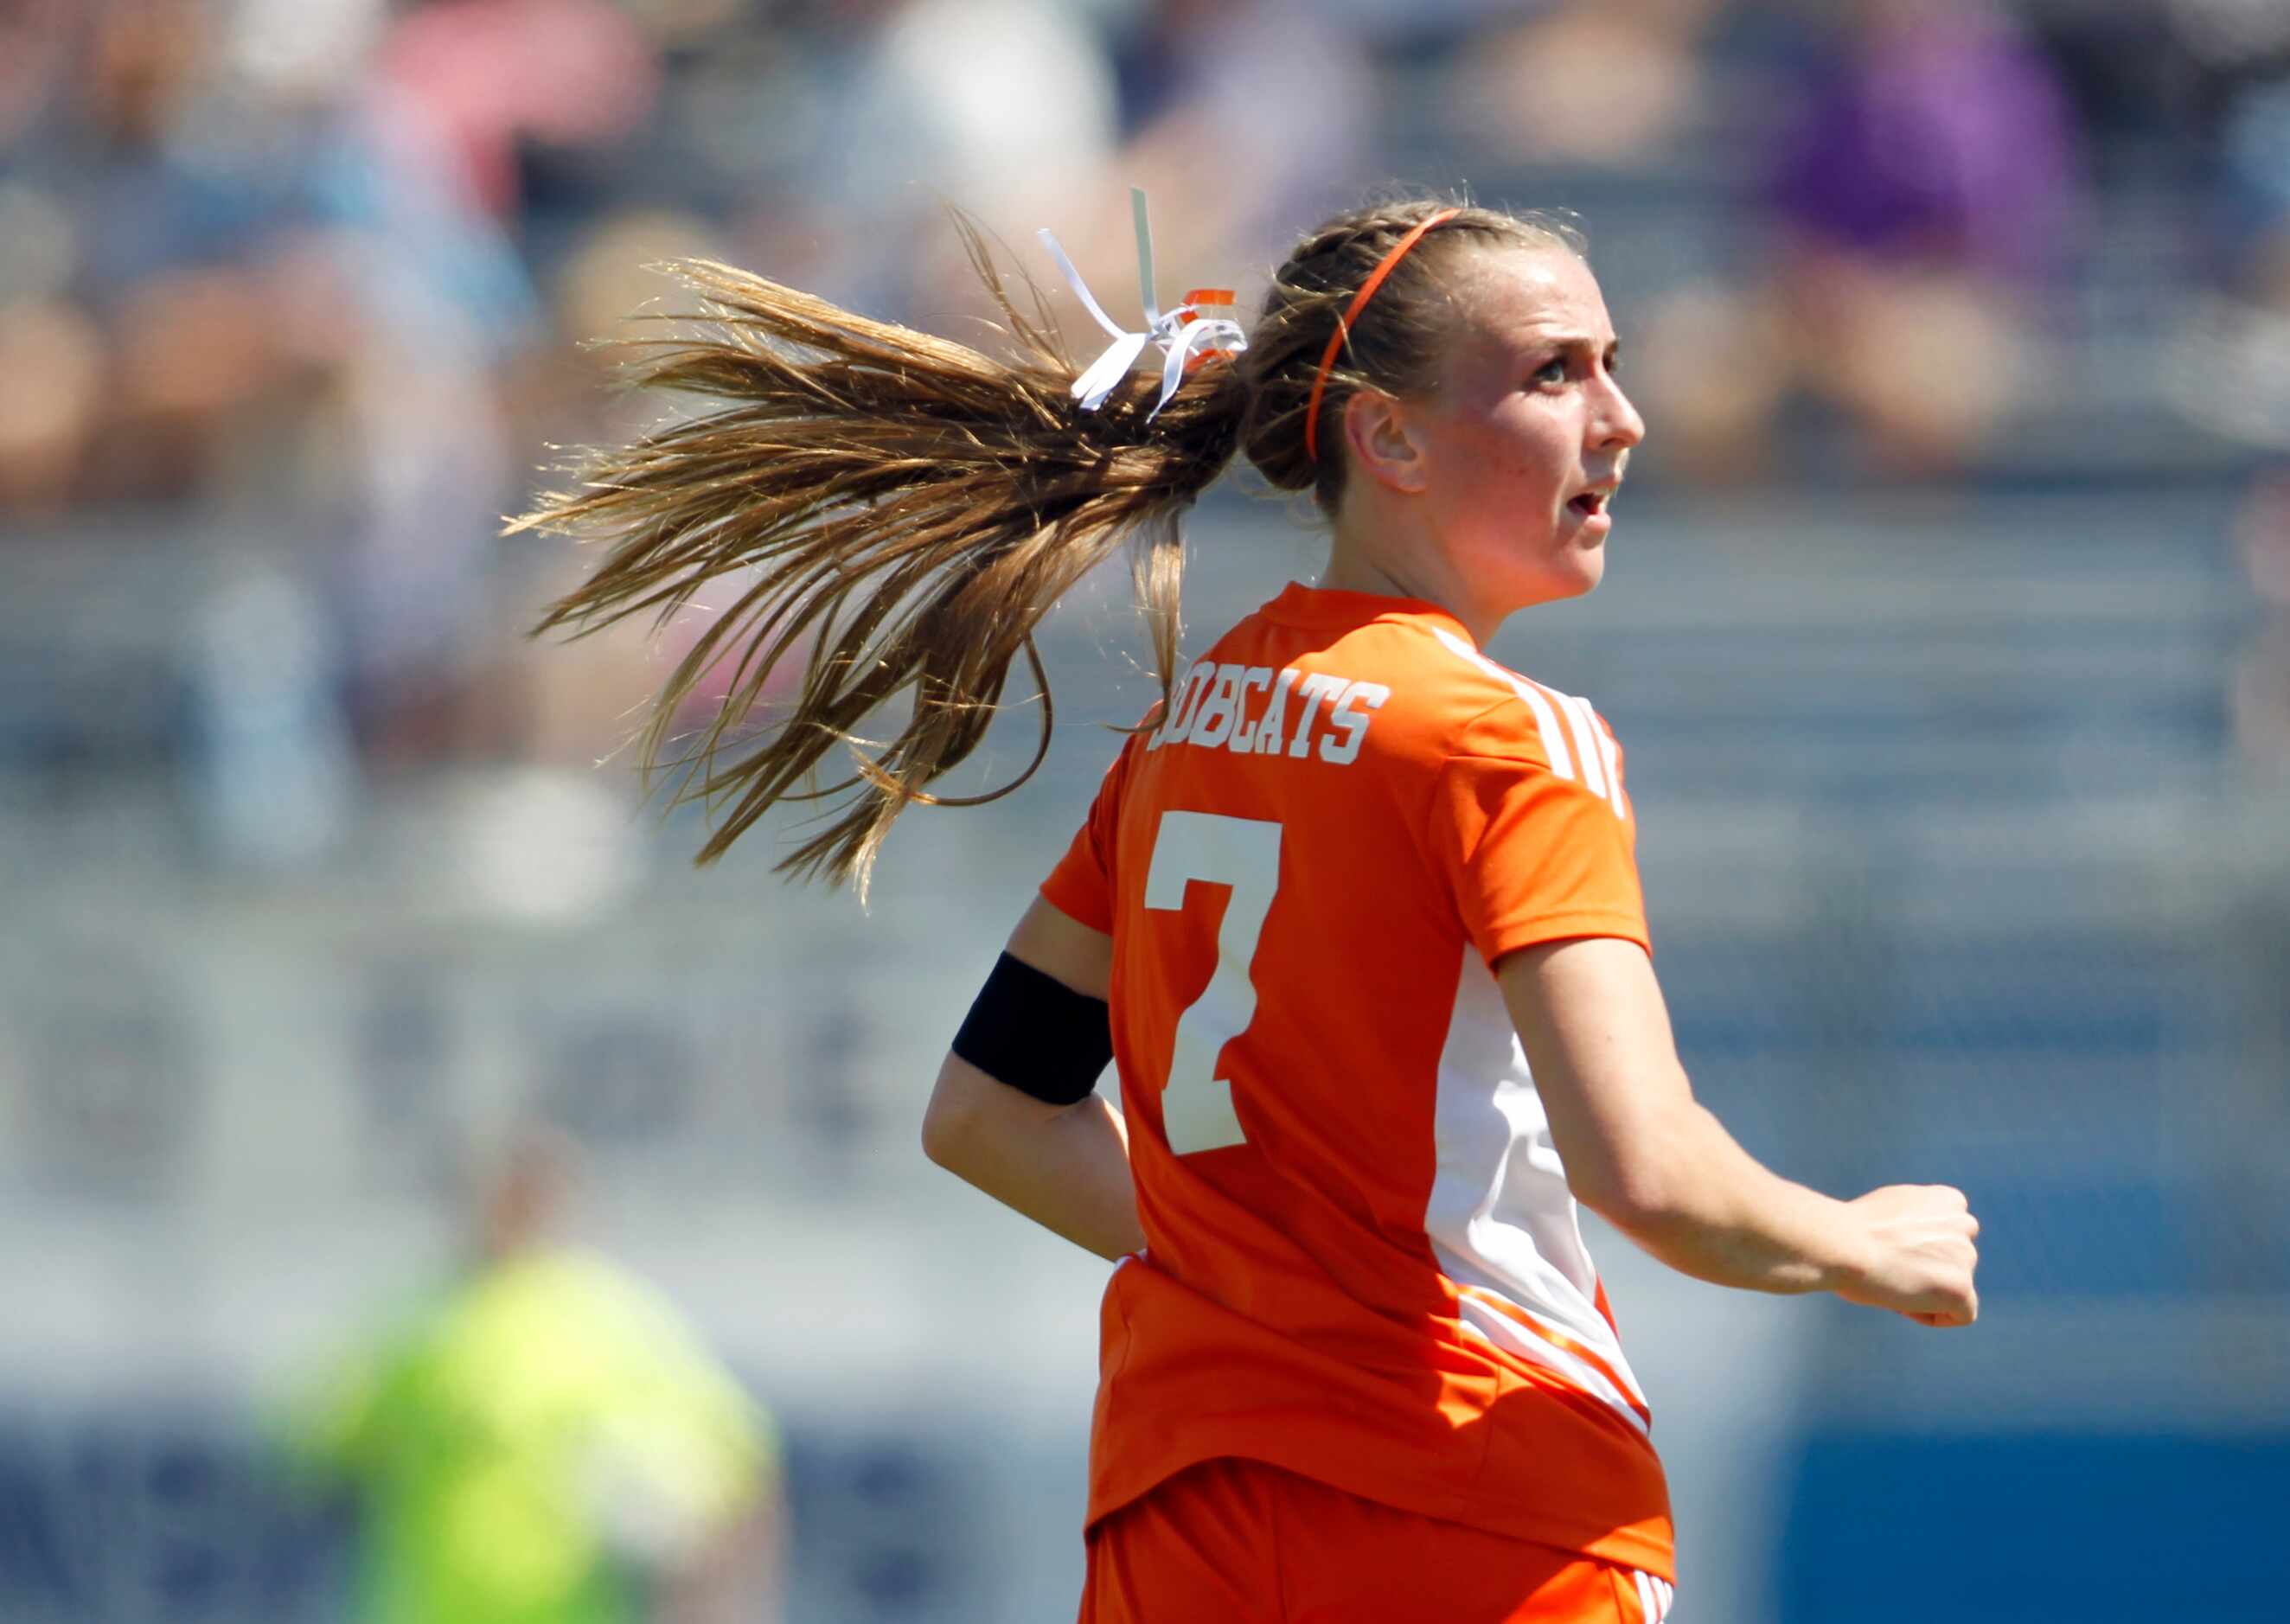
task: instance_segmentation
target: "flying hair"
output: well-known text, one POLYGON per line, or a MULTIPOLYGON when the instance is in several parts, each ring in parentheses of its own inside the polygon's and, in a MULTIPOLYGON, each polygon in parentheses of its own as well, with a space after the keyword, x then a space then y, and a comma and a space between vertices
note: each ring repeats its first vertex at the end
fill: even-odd
POLYGON ((717 816, 696 861, 709 864, 780 801, 833 802, 825 824, 775 865, 783 873, 866 885, 885 835, 907 806, 981 804, 1018 788, 1047 757, 1053 708, 1034 633, 1055 602, 1126 540, 1165 704, 1178 666, 1184 512, 1242 448, 1276 489, 1309 491, 1331 515, 1341 496, 1343 406, 1363 388, 1412 394, 1432 388, 1449 316, 1439 273, 1465 244, 1581 249, 1564 225, 1445 200, 1412 199, 1349 212, 1310 233, 1276 273, 1245 353, 1192 367, 1157 414, 1158 380, 1136 374, 1093 411, 1072 397, 1077 370, 1036 286, 1021 310, 973 224, 956 219, 972 264, 1000 311, 1012 353, 1001 359, 716 262, 685 260, 669 268, 700 304, 671 336, 624 341, 637 388, 706 404, 623 447, 588 453, 572 466, 573 488, 547 492, 509 526, 604 544, 605 555, 586 580, 551 605, 532 632, 585 636, 638 615, 664 626, 712 582, 740 586, 664 682, 639 742, 646 780, 668 778, 670 804, 701 800, 717 816), (1039 740, 1029 765, 998 788, 959 798, 932 791, 982 740, 1021 654, 1041 693, 1039 740), (1402 238, 1441 209, 1453 210, 1390 269, 1389 280, 1350 324, 1338 322, 1360 284, 1402 238), (680 707, 719 663, 732 673, 724 700, 693 736, 674 733, 680 707), (789 660, 802 661, 792 697, 757 711, 789 660), (839 749, 850 753, 849 774, 820 785, 821 764, 839 749), (1307 451, 1305 424, 1317 418, 1318 457, 1307 451))

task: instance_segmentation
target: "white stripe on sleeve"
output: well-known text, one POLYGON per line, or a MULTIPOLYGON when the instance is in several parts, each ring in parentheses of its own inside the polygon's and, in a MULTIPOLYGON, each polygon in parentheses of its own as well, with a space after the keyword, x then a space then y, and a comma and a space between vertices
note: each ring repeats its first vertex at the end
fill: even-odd
POLYGON ((1610 788, 1610 797, 1618 817, 1627 817, 1629 813, 1618 762, 1617 747, 1611 730, 1592 708, 1590 718, 1601 760, 1605 766, 1610 788))
POLYGON ((1552 707, 1538 686, 1512 674, 1479 653, 1466 642, 1443 628, 1434 628, 1435 635, 1450 651, 1507 684, 1532 710, 1553 773, 1571 780, 1576 777, 1573 761, 1552 707))
POLYGON ((1552 692, 1567 718, 1578 751, 1583 761, 1584 782, 1592 792, 1605 797, 1607 794, 1607 775, 1602 768, 1601 736, 1587 701, 1578 697, 1552 692))

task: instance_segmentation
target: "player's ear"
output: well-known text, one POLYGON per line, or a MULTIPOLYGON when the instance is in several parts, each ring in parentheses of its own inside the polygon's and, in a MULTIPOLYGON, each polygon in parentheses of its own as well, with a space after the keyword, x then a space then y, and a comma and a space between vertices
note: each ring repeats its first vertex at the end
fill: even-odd
POLYGON ((1428 486, 1428 462, 1418 424, 1405 401, 1373 388, 1360 388, 1346 402, 1342 420, 1350 467, 1397 492, 1421 493, 1428 486))

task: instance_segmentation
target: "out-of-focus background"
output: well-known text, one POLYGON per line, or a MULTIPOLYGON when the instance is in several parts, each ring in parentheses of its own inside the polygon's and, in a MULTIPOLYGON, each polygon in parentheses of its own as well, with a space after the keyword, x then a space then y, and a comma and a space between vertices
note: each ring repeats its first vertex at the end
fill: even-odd
MULTIPOLYGON (((1101 1268, 925 1164, 917 1116, 947 1035, 1152 686, 1117 570, 1058 613, 1047 642, 1060 719, 1047 769, 989 810, 910 814, 890 844, 870 906, 771 878, 778 824, 697 874, 698 816, 646 808, 622 743, 693 624, 562 645, 521 633, 583 561, 560 542, 498 535, 556 452, 649 421, 583 343, 674 291, 647 263, 706 254, 954 336, 984 335, 945 206, 971 210, 1052 286, 1082 358, 1100 342, 1031 240, 1053 226, 1117 315, 1134 318, 1127 188, 1150 192, 1165 296, 1208 282, 1256 291, 1293 234, 1379 185, 1468 186, 1481 201, 1579 211, 1650 423, 1596 597, 1520 618, 1496 652, 1600 704, 1629 747, 1659 964, 1698 1090, 1757 1154, 1832 1192, 1926 1178, 1962 1184, 1986 1220, 1982 1324, 1945 1336, 1830 1303, 1734 1296, 1665 1274, 1608 1234, 1601 1254, 1676 1483, 1684 1606, 1696 1623, 2281 1617, 2268 1580, 2290 1460, 2290 9, 2278 0, 0 0, 0 1618, 25 1620, 303 1620, 344 1616, 355 1516, 281 1470, 283 1417, 315 1372, 465 1256, 475 1180, 532 1124, 567 1136, 589 1168, 578 1232, 667 1297, 780 1428, 789 1620, 993 1621, 1070 1616, 1101 1268)), ((1195 514, 1188 617, 1197 642, 1318 562, 1310 525, 1241 476, 1195 514)), ((981 774, 1023 764, 1032 716, 1017 715, 981 774)))

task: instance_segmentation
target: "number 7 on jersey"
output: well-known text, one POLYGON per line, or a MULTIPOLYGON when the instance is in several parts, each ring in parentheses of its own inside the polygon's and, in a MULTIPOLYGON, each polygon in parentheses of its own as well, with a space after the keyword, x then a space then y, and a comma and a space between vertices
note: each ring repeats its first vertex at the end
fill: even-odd
POLYGON ((1253 1021, 1258 999, 1251 972, 1258 941, 1277 887, 1282 830, 1277 822, 1200 812, 1172 811, 1163 812, 1149 861, 1144 901, 1147 908, 1182 911, 1189 881, 1228 886, 1231 891, 1218 932, 1216 966, 1206 988, 1181 1014, 1175 1031, 1170 1068, 1161 1096, 1165 1134, 1172 1150, 1179 1155, 1243 1144, 1246 1139, 1231 1102, 1229 1080, 1218 1075, 1222 1051, 1253 1021))

